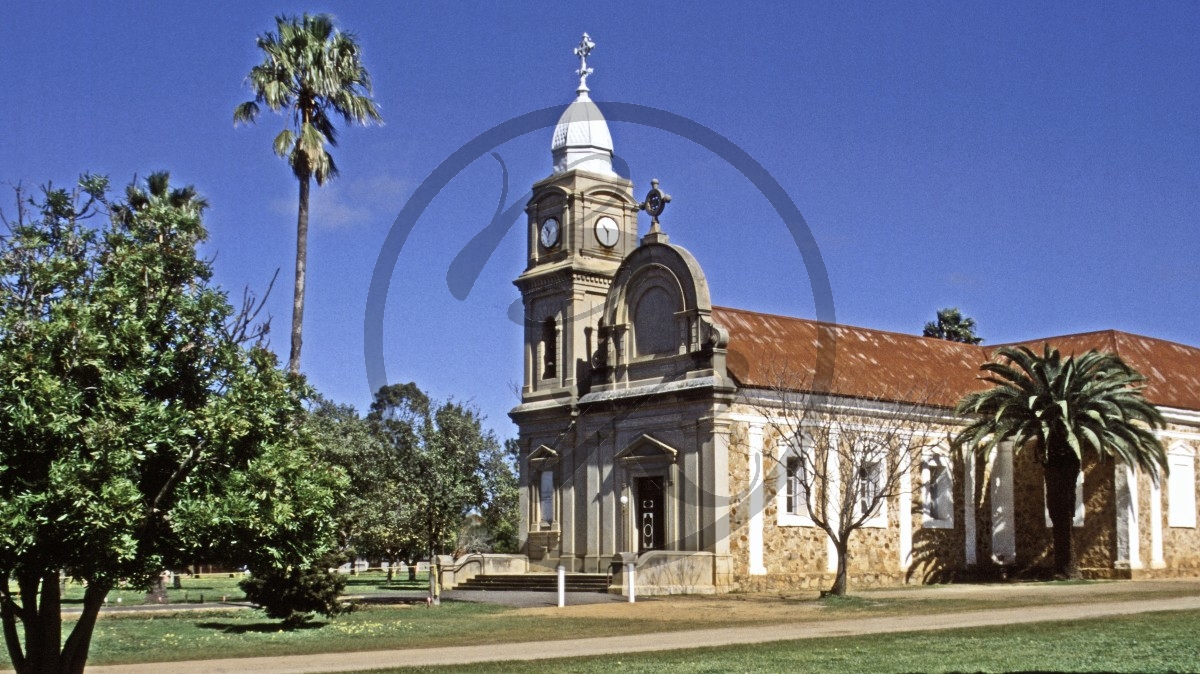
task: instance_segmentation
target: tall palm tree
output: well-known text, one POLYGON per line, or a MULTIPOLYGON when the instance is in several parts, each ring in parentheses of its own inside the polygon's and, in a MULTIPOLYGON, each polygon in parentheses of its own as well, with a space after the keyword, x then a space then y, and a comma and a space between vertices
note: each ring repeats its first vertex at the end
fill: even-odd
POLYGON ((957 435, 956 441, 962 449, 973 448, 985 457, 1001 442, 1012 441, 1017 451, 1032 450, 1042 464, 1048 509, 1053 529, 1055 575, 1077 579, 1079 572, 1072 544, 1073 517, 1076 506, 1076 485, 1084 452, 1089 450, 1101 458, 1114 457, 1129 465, 1138 466, 1157 478, 1159 468, 1167 471, 1166 454, 1152 431, 1163 425, 1163 419, 1156 407, 1145 399, 1141 391, 1144 378, 1115 355, 1093 351, 1063 359, 1058 350, 1046 344, 1040 356, 1025 346, 998 349, 999 362, 989 362, 980 368, 990 375, 983 378, 995 387, 966 395, 955 410, 961 415, 973 415, 974 421, 957 435))
POLYGON ((319 186, 337 174, 337 168, 327 148, 336 146, 336 131, 330 116, 339 114, 347 124, 381 123, 382 119, 372 99, 369 74, 361 63, 361 50, 354 35, 336 29, 330 15, 305 15, 301 18, 282 16, 276 17, 277 31, 259 36, 257 44, 264 54, 264 61, 251 69, 247 78, 256 98, 238 105, 234 112, 234 123, 254 123, 259 113, 259 103, 276 112, 286 109, 289 121, 274 141, 274 153, 288 161, 299 184, 296 267, 289 370, 299 372, 305 288, 310 181, 315 180, 319 186))
POLYGON ((974 319, 962 315, 958 308, 947 308, 936 311, 937 322, 927 322, 924 327, 923 336, 970 344, 980 344, 983 340, 975 334, 976 323, 974 319))

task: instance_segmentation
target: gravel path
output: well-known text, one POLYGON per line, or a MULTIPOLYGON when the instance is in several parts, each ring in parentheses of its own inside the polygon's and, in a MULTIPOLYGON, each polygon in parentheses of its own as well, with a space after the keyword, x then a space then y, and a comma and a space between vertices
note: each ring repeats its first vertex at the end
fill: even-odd
POLYGON ((900 632, 912 632, 1037 622, 1081 619, 1159 611, 1200 609, 1200 596, 1165 599, 1091 602, 1032 607, 1003 608, 932 615, 900 616, 846 619, 792 624, 707 629, 690 631, 552 641, 542 641, 472 646, 213 660, 88 667, 89 674, 156 674, 167 671, 179 674, 305 674, 358 671, 388 667, 478 663, 506 660, 532 661, 555 657, 589 656, 769 642, 773 641, 900 632))

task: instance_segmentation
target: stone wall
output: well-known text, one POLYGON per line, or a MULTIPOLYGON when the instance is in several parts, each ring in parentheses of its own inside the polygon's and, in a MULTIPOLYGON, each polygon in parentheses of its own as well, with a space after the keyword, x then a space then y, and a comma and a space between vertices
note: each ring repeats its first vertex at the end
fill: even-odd
MULTIPOLYGON (((1114 485, 1114 460, 1101 461, 1093 454, 1085 454, 1083 464, 1084 484, 1083 491, 1084 517, 1083 526, 1073 527, 1073 541, 1079 566, 1086 576, 1107 577, 1116 566, 1116 511, 1114 485)), ((1017 560, 1010 571, 1019 575, 1043 575, 1053 567, 1052 529, 1047 524, 1043 467, 1033 451, 1020 451, 1013 458, 1013 496, 1016 519, 1015 523, 1017 560)))
MULTIPOLYGON (((766 575, 750 575, 750 473, 749 422, 733 423, 729 446, 730 492, 735 495, 730 510, 732 538, 730 548, 734 562, 734 590, 745 591, 792 589, 825 589, 833 583, 834 575, 828 536, 818 526, 780 526, 776 495, 778 487, 775 447, 780 438, 768 427, 764 429, 764 466, 767 476, 763 488, 763 559, 766 575)), ((851 534, 848 567, 849 580, 852 588, 907 583, 945 582, 952 579, 965 564, 963 516, 966 505, 961 497, 962 465, 958 461, 955 480, 955 527, 948 529, 923 528, 919 468, 910 472, 912 545, 908 563, 903 565, 900 554, 900 497, 894 494, 887 500, 887 528, 864 527, 851 534)))
MULTIPOLYGON (((1161 533, 1161 564, 1156 564, 1153 543, 1153 519, 1155 509, 1151 504, 1155 494, 1153 480, 1147 473, 1139 471, 1137 480, 1139 551, 1140 569, 1133 569, 1134 577, 1190 577, 1200 575, 1200 529, 1192 527, 1173 527, 1169 525, 1169 517, 1171 496, 1167 476, 1160 477, 1158 520, 1161 533)), ((1177 445, 1189 446, 1196 455, 1200 455, 1200 430, 1193 426, 1176 423, 1167 426, 1162 438, 1164 445, 1168 450, 1177 445)), ((1193 488, 1198 491, 1196 503, 1200 503, 1200 479, 1194 481, 1193 488)))

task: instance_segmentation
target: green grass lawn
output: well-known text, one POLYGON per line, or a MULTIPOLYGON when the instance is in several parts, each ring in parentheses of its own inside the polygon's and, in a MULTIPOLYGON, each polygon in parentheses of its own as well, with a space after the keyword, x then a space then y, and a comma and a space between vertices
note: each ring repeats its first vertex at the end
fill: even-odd
MULTIPOLYGON (((90 664, 108 664, 519 642, 682 630, 733 625, 775 624, 861 617, 911 615, 1059 603, 1067 597, 987 599, 920 591, 903 597, 864 595, 831 600, 797 597, 654 598, 639 602, 640 611, 624 611, 625 604, 615 604, 598 611, 519 610, 495 605, 447 601, 434 610, 420 605, 368 605, 353 613, 289 632, 254 609, 172 612, 102 612, 91 648, 90 664)), ((943 633, 817 641, 616 658, 594 658, 562 665, 570 669, 605 666, 652 669, 694 667, 697 658, 712 659, 714 669, 800 669, 836 663, 845 670, 913 671, 982 670, 1068 668, 1065 663, 1099 669, 1200 671, 1200 614, 1195 612, 1081 623, 1084 627, 1042 625, 943 633), (1072 644, 1056 657, 1070 659, 1046 662, 1024 658, 1055 653, 1056 633, 1072 644), (1156 620, 1166 627, 1147 627, 1156 620), (811 652, 824 654, 810 661, 811 652)), ((424 581, 387 584, 383 574, 351 576, 350 594, 422 589, 424 581)), ((1132 598, 1119 584, 1097 585, 1089 600, 1132 598)), ((1160 589, 1138 591, 1139 598, 1177 595, 1184 587, 1166 584, 1160 589)), ((222 591, 238 579, 207 577, 209 591, 222 591)), ((0 648, 0 668, 7 665, 7 654, 0 648)))
POLYGON ((410 668, 379 670, 375 674, 418 672, 499 672, 558 671, 607 673, 614 672, 818 672, 825 674, 872 672, 1002 672, 1027 671, 1076 672, 1200 672, 1200 611, 1157 613, 1080 621, 1018 625, 933 632, 834 638, 629 655, 483 664, 466 667, 410 668))
MULTIPOLYGON (((532 639, 564 639, 584 635, 610 635, 712 626, 712 622, 663 625, 660 621, 595 618, 567 618, 550 615, 514 615, 514 609, 494 605, 446 601, 438 608, 428 609, 421 605, 397 606, 367 606, 331 621, 317 621, 309 626, 291 631, 283 629, 278 621, 269 620, 259 611, 248 610, 154 614, 107 614, 98 621, 88 663, 102 664, 240 657, 513 642, 532 639)), ((0 652, 0 666, 8 665, 7 654, 0 652)))
MULTIPOLYGON (((238 602, 246 599, 238 584, 244 576, 240 573, 204 574, 200 577, 181 576, 181 589, 174 589, 172 582, 167 585, 167 603, 215 603, 223 601, 238 602)), ((416 581, 409 581, 406 573, 396 575, 392 582, 388 582, 386 572, 370 571, 346 576, 347 582, 345 593, 351 595, 382 592, 424 590, 428 588, 428 573, 418 574, 416 581)), ((112 605, 139 605, 147 603, 147 592, 143 589, 117 587, 108 594, 108 603, 112 605)), ((68 581, 65 586, 63 604, 66 608, 82 605, 84 586, 77 582, 68 581)), ((9 583, 12 591, 17 592, 16 583, 9 583)))
MULTIPOLYGON (((696 615, 690 619, 667 621, 633 617, 591 617, 544 613, 531 613, 497 605, 447 601, 432 610, 420 605, 367 605, 331 621, 318 621, 298 630, 285 630, 278 621, 268 619, 259 611, 246 609, 160 613, 106 613, 98 621, 91 648, 90 664, 106 664, 426 647, 480 644, 671 631, 746 623, 725 620, 719 615, 696 615)), ((838 618, 863 613, 874 615, 921 608, 918 603, 895 600, 877 602, 849 599, 822 605, 821 612, 838 618)), ((7 653, 0 651, 0 666, 8 666, 7 653)), ((63 629, 71 629, 69 619, 63 629)))
MULTIPOLYGON (((198 578, 186 576, 181 577, 181 589, 175 589, 172 583, 167 583, 167 595, 169 603, 209 603, 220 602, 224 596, 227 601, 240 601, 244 599, 244 594, 237 584, 244 577, 239 573, 234 575, 226 574, 205 574, 198 578)), ((128 587, 118 587, 109 592, 108 604, 137 605, 146 603, 147 590, 128 587)), ((64 608, 82 605, 85 587, 78 582, 68 581, 64 587, 63 604, 64 608)), ((15 590, 16 584, 9 584, 15 590)))

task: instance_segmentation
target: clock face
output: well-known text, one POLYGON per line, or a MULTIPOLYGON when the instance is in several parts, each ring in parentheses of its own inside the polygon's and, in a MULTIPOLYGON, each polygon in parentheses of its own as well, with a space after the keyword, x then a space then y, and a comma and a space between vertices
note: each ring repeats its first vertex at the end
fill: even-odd
POLYGON ((557 219, 553 218, 548 218, 542 222, 540 230, 540 241, 543 247, 548 248, 552 248, 557 245, 560 235, 560 225, 557 219))
POLYGON ((605 216, 597 220, 595 227, 595 231, 596 237, 600 244, 610 248, 616 245, 619 239, 619 229, 617 223, 610 217, 605 216))

